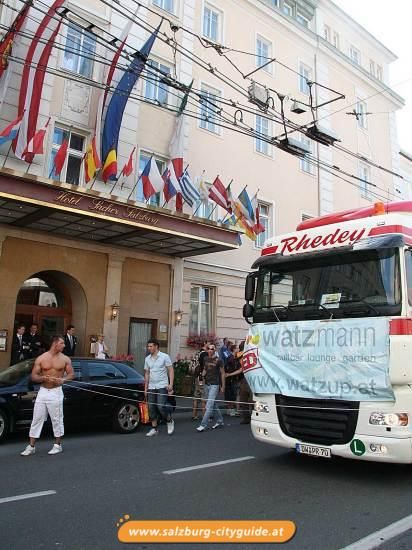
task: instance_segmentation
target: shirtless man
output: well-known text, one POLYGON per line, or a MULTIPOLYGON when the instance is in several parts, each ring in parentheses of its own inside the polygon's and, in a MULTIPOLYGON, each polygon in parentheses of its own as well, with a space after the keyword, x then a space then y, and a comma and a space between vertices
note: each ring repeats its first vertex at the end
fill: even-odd
POLYGON ((63 395, 62 386, 65 381, 74 379, 74 373, 70 358, 62 353, 65 346, 64 337, 56 336, 53 337, 51 346, 49 351, 37 357, 32 372, 31 377, 33 382, 41 384, 34 406, 33 418, 29 434, 30 439, 30 443, 20 455, 25 456, 33 455, 35 452, 35 442, 40 436, 44 422, 49 414, 51 419, 55 441, 54 445, 48 454, 53 455, 62 452, 61 438, 64 434, 63 415, 63 395))

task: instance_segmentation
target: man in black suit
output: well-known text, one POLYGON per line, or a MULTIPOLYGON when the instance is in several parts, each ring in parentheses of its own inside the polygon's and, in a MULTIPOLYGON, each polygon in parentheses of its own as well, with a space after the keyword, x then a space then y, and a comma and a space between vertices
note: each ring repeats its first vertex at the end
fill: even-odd
POLYGON ((77 338, 74 334, 75 330, 75 328, 73 325, 69 325, 66 330, 66 333, 64 337, 65 346, 63 352, 66 356, 73 357, 75 354, 76 347, 78 340, 77 342, 77 338))
POLYGON ((16 333, 13 339, 12 347, 11 360, 11 366, 30 357, 30 347, 28 343, 24 340, 25 326, 21 324, 18 325, 16 333))
POLYGON ((38 332, 38 326, 35 322, 30 327, 30 331, 25 333, 23 337, 23 341, 27 343, 30 348, 29 350, 31 358, 35 358, 45 351, 45 347, 42 339, 38 332))

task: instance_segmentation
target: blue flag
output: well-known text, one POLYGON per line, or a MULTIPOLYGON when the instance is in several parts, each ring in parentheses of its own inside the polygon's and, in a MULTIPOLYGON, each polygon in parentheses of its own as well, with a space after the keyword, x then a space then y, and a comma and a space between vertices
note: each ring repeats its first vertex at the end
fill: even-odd
POLYGON ((116 89, 113 94, 107 109, 102 136, 102 160, 104 163, 111 149, 117 151, 120 129, 123 115, 125 107, 131 92, 145 66, 148 57, 159 30, 160 26, 158 27, 145 43, 140 51, 136 53, 136 56, 122 77, 116 89))

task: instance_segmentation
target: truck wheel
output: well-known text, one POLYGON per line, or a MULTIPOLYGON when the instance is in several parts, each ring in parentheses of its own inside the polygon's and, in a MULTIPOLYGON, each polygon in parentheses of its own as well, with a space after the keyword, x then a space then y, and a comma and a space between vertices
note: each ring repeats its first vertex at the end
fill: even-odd
POLYGON ((2 409, 0 409, 0 442, 3 442, 6 438, 9 432, 10 426, 10 424, 8 416, 6 412, 2 409))
POLYGON ((137 430, 140 420, 139 410, 137 404, 124 402, 117 406, 114 410, 112 424, 114 431, 121 433, 131 433, 137 430))

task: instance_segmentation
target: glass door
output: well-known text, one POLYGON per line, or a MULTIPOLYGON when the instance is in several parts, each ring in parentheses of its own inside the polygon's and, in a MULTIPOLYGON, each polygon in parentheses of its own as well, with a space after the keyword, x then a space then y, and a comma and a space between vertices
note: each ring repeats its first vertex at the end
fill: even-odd
POLYGON ((129 340, 128 353, 134 357, 134 365, 137 371, 143 374, 144 372, 144 361, 147 353, 146 346, 147 340, 156 335, 156 325, 157 321, 144 319, 130 319, 129 336, 129 340))

